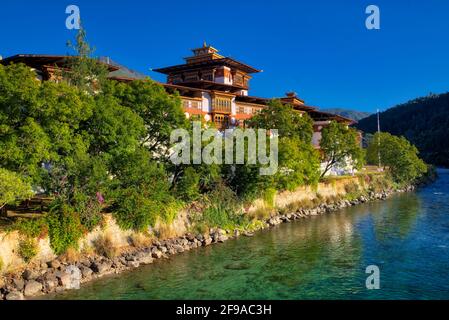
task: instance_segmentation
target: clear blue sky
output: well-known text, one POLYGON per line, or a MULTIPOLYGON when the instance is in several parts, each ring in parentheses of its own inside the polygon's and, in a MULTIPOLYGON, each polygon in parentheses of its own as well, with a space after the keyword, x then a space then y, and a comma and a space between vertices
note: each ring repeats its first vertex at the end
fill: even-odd
POLYGON ((65 29, 66 5, 75 4, 80 7, 83 23, 88 33, 88 41, 97 48, 96 56, 106 55, 117 61, 161 81, 166 79, 148 69, 183 63, 182 58, 190 55, 189 49, 200 46, 204 39, 223 53, 265 71, 255 75, 251 83, 251 95, 266 97, 281 96, 288 90, 295 90, 308 104, 321 107, 341 107, 367 111, 382 109, 418 96, 449 91, 449 0, 396 0, 350 1, 346 0, 274 1, 176 1, 137 1, 36 0, 32 1, 2 1, 0 8, 0 54, 4 57, 20 53, 66 54, 66 40, 73 38, 75 32, 65 29), (365 7, 370 4, 379 5, 381 12, 381 30, 366 30, 365 25, 365 7))

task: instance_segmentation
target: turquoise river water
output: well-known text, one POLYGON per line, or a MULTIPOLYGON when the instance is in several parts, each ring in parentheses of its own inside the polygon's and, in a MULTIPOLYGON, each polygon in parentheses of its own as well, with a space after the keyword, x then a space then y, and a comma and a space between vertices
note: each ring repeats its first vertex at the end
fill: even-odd
POLYGON ((254 237, 242 237, 219 244, 186 252, 125 273, 104 278, 85 285, 79 290, 46 297, 52 299, 449 299, 449 171, 439 170, 440 178, 434 183, 413 193, 396 195, 385 201, 378 201, 345 209, 331 214, 300 220, 257 233, 254 237), (377 265, 380 270, 380 290, 368 290, 365 285, 367 275, 364 271, 368 265, 377 265))

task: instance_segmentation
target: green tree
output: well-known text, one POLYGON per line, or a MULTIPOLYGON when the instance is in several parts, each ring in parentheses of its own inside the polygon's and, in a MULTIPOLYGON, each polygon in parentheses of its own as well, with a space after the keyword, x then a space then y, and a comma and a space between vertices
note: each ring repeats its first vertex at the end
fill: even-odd
POLYGON ((261 128, 269 130, 272 129, 277 129, 280 137, 289 137, 298 138, 307 143, 311 142, 313 133, 313 121, 308 114, 298 112, 290 105, 281 103, 279 100, 271 100, 268 104, 267 108, 262 109, 260 112, 247 121, 248 126, 254 128, 261 128))
POLYGON ((14 173, 0 167, 0 210, 7 204, 13 204, 20 200, 25 199, 29 197, 33 194, 32 192, 31 185, 23 180, 18 174, 14 173))
POLYGON ((121 105, 129 108, 139 115, 143 120, 145 127, 145 135, 141 141, 141 145, 145 146, 154 156, 158 158, 167 156, 170 145, 170 137, 172 130, 180 128, 187 128, 188 123, 181 107, 181 101, 178 95, 169 95, 161 85, 149 79, 133 81, 129 83, 122 83, 110 81, 105 91, 116 97, 121 105))
POLYGON ((319 176, 319 158, 318 153, 314 149, 311 143, 313 132, 313 121, 307 114, 303 114, 296 110, 290 105, 281 103, 279 100, 271 100, 267 108, 262 110, 247 122, 250 127, 270 130, 274 129, 278 130, 279 139, 278 146, 278 171, 273 177, 258 177, 258 166, 249 166, 238 168, 232 183, 235 183, 240 186, 236 189, 238 195, 246 189, 256 195, 261 190, 268 190, 272 188, 280 190, 292 190, 302 185, 317 183, 319 176))
POLYGON ((0 166, 7 169, 18 173, 25 177, 30 177, 34 179, 38 176, 39 166, 42 162, 50 158, 51 148, 50 138, 41 125, 34 117, 41 102, 40 95, 40 87, 39 82, 35 80, 35 75, 29 68, 22 64, 13 64, 6 66, 0 65, 0 166))
POLYGON ((311 143, 307 143, 297 138, 290 138, 287 137, 279 139, 279 169, 276 175, 276 188, 282 190, 293 190, 300 186, 307 185, 313 185, 319 182, 318 181, 320 176, 320 161, 318 152, 313 147, 311 143))
POLYGON ((418 157, 419 153, 416 147, 403 137, 398 137, 384 132, 375 134, 367 149, 367 161, 371 164, 378 164, 378 156, 380 152, 381 164, 389 169, 395 181, 401 184, 410 183, 424 174, 427 170, 427 165, 418 157))
POLYGON ((337 166, 346 166, 349 161, 355 168, 360 169, 364 163, 363 151, 359 144, 357 131, 354 129, 349 127, 345 124, 332 121, 330 124, 322 129, 322 137, 320 141, 320 147, 323 154, 323 159, 325 163, 325 167, 320 177, 324 177, 329 170, 337 166))
POLYGON ((67 58, 65 64, 66 69, 63 69, 60 76, 71 85, 75 86, 82 90, 91 94, 99 92, 107 78, 108 73, 108 69, 107 65, 101 62, 96 58, 93 57, 95 49, 90 46, 86 39, 86 31, 82 26, 76 35, 75 44, 68 41, 68 47, 72 49, 76 54, 67 58))
POLYGON ((113 207, 119 225, 126 229, 131 229, 142 231, 151 226, 160 218, 165 221, 170 221, 175 217, 177 204, 170 192, 170 185, 169 180, 163 165, 152 160, 149 151, 143 147, 138 149, 132 154, 124 154, 120 157, 117 157, 114 166, 114 173, 115 177, 113 181, 110 196, 114 199, 112 209, 113 207))

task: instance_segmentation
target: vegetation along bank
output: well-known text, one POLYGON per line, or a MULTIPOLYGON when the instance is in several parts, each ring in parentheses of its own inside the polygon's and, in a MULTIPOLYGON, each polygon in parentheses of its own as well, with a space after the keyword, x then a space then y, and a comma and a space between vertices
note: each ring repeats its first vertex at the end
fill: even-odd
MULTIPOLYGON (((50 292, 77 288, 79 284, 109 273, 118 272, 197 247, 217 243, 242 234, 249 236, 255 231, 280 223, 334 210, 338 208, 389 196, 392 192, 406 190, 417 183, 429 169, 419 157, 417 149, 404 138, 379 133, 365 151, 357 141, 357 131, 335 121, 323 129, 319 151, 312 146, 313 122, 308 115, 295 112, 292 106, 273 99, 267 107, 248 120, 247 127, 279 130, 278 172, 274 175, 261 176, 259 164, 174 164, 169 160, 170 134, 176 128, 191 130, 191 122, 184 116, 178 94, 168 95, 162 86, 148 79, 124 83, 106 79, 104 65, 89 57, 90 53, 81 33, 78 38, 77 55, 70 60, 70 72, 61 72, 60 81, 37 82, 34 71, 22 64, 0 65, 0 206, 3 216, 0 221, 0 299, 20 299, 50 292), (326 173, 346 164, 349 158, 359 174, 352 177, 327 177, 326 173), (37 197, 39 210, 27 216, 15 213, 37 197), (377 164, 381 155, 383 171, 363 169, 364 164, 377 164)), ((203 123, 203 130, 212 125, 203 123)))

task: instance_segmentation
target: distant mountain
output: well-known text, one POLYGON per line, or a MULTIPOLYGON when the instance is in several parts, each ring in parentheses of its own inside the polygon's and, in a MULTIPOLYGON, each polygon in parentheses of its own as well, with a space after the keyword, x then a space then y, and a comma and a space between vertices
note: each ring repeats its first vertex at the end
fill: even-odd
MULTIPOLYGON (((415 144, 420 151, 420 155, 426 162, 441 166, 449 166, 449 92, 442 94, 431 94, 425 97, 418 98, 392 108, 380 113, 380 124, 381 130, 396 135, 402 135, 415 144)), ((377 131, 377 116, 374 114, 359 121, 355 126, 359 129, 367 133, 373 133, 377 131)))
POLYGON ((109 73, 109 77, 126 78, 139 80, 148 78, 147 77, 147 76, 141 73, 134 70, 128 68, 114 61, 109 57, 100 57, 99 60, 110 65, 112 65, 118 67, 119 69, 115 71, 113 71, 109 73))
POLYGON ((329 108, 327 109, 322 109, 322 111, 336 114, 353 120, 358 121, 361 119, 368 117, 372 113, 347 109, 339 108, 329 108))

